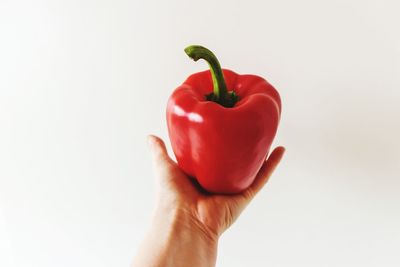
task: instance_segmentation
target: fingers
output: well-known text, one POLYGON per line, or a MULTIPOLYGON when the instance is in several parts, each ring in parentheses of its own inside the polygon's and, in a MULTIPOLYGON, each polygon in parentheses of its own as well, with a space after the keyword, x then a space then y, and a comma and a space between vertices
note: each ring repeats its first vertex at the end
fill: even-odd
POLYGON ((162 139, 158 137, 153 135, 148 135, 148 143, 152 153, 153 161, 153 167, 155 171, 156 185, 157 183, 158 188, 164 188, 173 189, 177 191, 181 191, 192 192, 194 188, 191 182, 183 172, 179 168, 175 162, 169 157, 165 144, 162 139))
POLYGON ((165 144, 162 139, 158 137, 153 135, 149 135, 147 138, 149 147, 150 147, 152 153, 153 159, 154 162, 156 166, 163 165, 170 163, 170 158, 169 158, 165 144))
POLYGON ((261 168, 258 173, 252 185, 242 193, 246 196, 248 196, 251 198, 255 196, 263 187, 265 185, 276 168, 281 160, 285 151, 285 147, 278 147, 274 149, 274 150, 270 155, 268 159, 266 160, 261 168))

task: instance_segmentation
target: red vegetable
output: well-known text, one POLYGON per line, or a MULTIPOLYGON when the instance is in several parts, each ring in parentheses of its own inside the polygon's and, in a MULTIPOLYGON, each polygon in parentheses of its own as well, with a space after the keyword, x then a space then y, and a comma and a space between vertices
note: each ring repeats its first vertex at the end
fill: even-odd
POLYGON ((241 75, 226 69, 222 70, 216 57, 212 52, 202 46, 189 46, 184 50, 193 60, 204 59, 208 62, 210 70, 193 74, 180 86, 173 93, 169 99, 167 106, 167 120, 169 135, 173 150, 180 167, 186 174, 194 178, 206 190, 213 193, 221 193, 228 194, 237 193, 245 189, 252 183, 268 154, 272 142, 275 136, 280 118, 281 108, 281 102, 278 92, 264 79, 255 75, 241 75))

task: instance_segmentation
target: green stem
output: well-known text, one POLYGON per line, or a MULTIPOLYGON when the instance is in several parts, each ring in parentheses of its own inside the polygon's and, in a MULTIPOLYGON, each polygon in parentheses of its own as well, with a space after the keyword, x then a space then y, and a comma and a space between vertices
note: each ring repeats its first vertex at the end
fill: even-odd
POLYGON ((212 100, 218 103, 223 104, 222 102, 227 98, 228 93, 225 81, 221 67, 218 60, 214 54, 208 49, 204 47, 197 45, 189 46, 184 50, 189 57, 196 61, 200 59, 204 59, 208 63, 212 77, 213 83, 213 95, 212 100))

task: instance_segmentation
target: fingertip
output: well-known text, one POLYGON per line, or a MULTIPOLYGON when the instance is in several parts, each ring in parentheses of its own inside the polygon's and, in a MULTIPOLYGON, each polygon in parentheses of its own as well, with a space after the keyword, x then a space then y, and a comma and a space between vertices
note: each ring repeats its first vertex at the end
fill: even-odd
POLYGON ((155 136, 150 134, 151 135, 147 135, 147 143, 149 148, 153 148, 155 141, 155 136))
POLYGON ((161 148, 165 147, 165 145, 163 141, 160 137, 159 137, 151 134, 147 136, 147 140, 150 147, 154 149, 154 148, 158 148, 162 147, 161 148))
POLYGON ((168 158, 168 155, 164 141, 159 137, 154 135, 148 135, 147 138, 148 143, 154 157, 157 158, 168 158))
POLYGON ((253 193, 249 195, 255 196, 253 195, 257 194, 268 181, 270 177, 281 160, 286 149, 282 146, 277 146, 272 152, 268 158, 263 163, 253 183, 249 188, 248 191, 253 193))
POLYGON ((166 147, 164 142, 160 137, 156 136, 153 135, 152 138, 153 138, 153 142, 154 146, 155 146, 160 149, 164 151, 166 150, 166 147))
POLYGON ((286 150, 287 149, 283 146, 277 146, 274 150, 278 151, 279 153, 284 154, 286 150))
POLYGON ((270 156, 270 158, 275 158, 279 160, 281 160, 281 159, 285 153, 286 152, 286 148, 282 146, 277 146, 279 147, 276 147, 273 151, 270 156))

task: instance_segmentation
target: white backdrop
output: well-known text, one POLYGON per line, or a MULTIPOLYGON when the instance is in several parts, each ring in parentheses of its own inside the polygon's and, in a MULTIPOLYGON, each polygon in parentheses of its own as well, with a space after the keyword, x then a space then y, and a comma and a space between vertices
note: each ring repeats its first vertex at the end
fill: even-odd
POLYGON ((188 44, 203 44, 214 51, 224 67, 243 73, 254 73, 265 77, 280 91, 283 102, 283 115, 275 144, 287 146, 287 152, 281 165, 265 188, 220 241, 218 267, 260 266, 352 266, 399 266, 400 227, 400 61, 399 2, 395 0, 279 1, 134 1, 122 0, 22 1, 0 0, 0 267, 128 266, 149 222, 153 204, 153 180, 149 153, 146 146, 146 134, 159 134, 169 144, 166 128, 165 109, 168 96, 189 74, 208 68, 204 62, 193 63, 182 51, 188 44))

